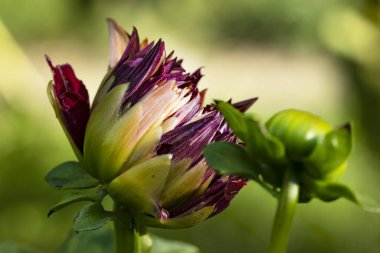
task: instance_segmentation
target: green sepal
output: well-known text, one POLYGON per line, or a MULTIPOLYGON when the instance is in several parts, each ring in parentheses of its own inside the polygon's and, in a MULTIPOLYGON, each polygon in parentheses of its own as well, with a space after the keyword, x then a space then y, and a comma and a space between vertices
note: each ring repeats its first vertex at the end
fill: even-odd
POLYGON ((48 183, 50 185, 56 188, 61 189, 83 189, 95 187, 99 184, 98 180, 89 175, 82 167, 79 162, 73 161, 69 161, 61 164, 52 169, 47 175, 45 179, 48 183))
POLYGON ((110 90, 111 85, 113 84, 115 80, 115 76, 110 76, 112 73, 113 69, 110 69, 103 78, 103 79, 100 84, 97 92, 93 101, 92 106, 92 110, 101 102, 110 90))
POLYGON ((207 166, 205 162, 201 162, 184 173, 176 177, 169 182, 166 182, 164 189, 160 198, 160 202, 162 206, 169 209, 175 206, 179 206, 192 197, 193 194, 198 190, 199 190, 200 186, 204 180, 207 166))
POLYGON ((105 169, 101 167, 101 163, 102 159, 100 155, 103 153, 110 154, 103 151, 105 149, 110 152, 109 147, 104 147, 103 142, 104 137, 109 129, 114 125, 117 120, 119 115, 122 98, 128 88, 128 84, 120 84, 107 93, 101 101, 93 110, 90 116, 86 129, 84 145, 84 165, 86 170, 94 177, 99 178, 100 171, 105 169))
POLYGON ((154 127, 147 131, 147 132, 140 140, 136 145, 131 155, 128 160, 123 166, 123 167, 121 171, 123 172, 137 163, 150 158, 156 154, 155 150, 162 136, 163 132, 162 127, 158 126, 159 127, 154 127))
POLYGON ((336 170, 341 170, 342 173, 345 170, 341 166, 347 159, 351 152, 352 146, 352 133, 350 124, 345 124, 345 125, 330 132, 325 137, 320 139, 316 145, 312 153, 305 160, 305 165, 308 171, 312 177, 323 178, 336 170))
POLYGON ((361 195, 354 191, 348 186, 340 183, 332 182, 328 182, 316 180, 310 180, 305 187, 306 187, 309 192, 314 196, 324 201, 329 202, 333 201, 339 198, 344 198, 356 204, 366 211, 380 213, 380 204, 374 200, 367 196, 361 195))
POLYGON ((101 148, 99 148, 97 155, 99 170, 98 168, 99 177, 106 183, 112 180, 122 172, 123 166, 129 159, 141 138, 138 137, 141 129, 139 122, 143 117, 143 108, 141 103, 137 103, 122 115, 113 123, 108 126, 109 128, 105 132, 101 140, 101 148))
POLYGON ((214 207, 212 206, 208 206, 200 209, 191 213, 182 215, 182 216, 166 219, 161 219, 146 215, 140 215, 136 217, 139 223, 145 226, 174 229, 186 228, 191 227, 205 220, 213 213, 214 207))
POLYGON ((98 229, 105 225, 108 222, 114 219, 115 219, 115 217, 114 213, 110 212, 104 210, 103 206, 99 203, 92 203, 85 206, 81 209, 77 215, 74 220, 73 226, 73 230, 76 232, 89 231, 98 229))
POLYGON ((136 165, 129 169, 119 176, 110 182, 107 186, 108 191, 110 195, 118 204, 123 206, 132 212, 141 213, 146 213, 155 216, 159 215, 159 210, 157 205, 166 181, 170 168, 172 155, 160 155, 136 165))

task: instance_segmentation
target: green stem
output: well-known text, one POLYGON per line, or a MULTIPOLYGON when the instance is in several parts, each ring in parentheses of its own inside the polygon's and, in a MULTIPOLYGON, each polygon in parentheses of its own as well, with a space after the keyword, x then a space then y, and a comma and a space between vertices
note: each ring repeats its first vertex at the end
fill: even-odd
POLYGON ((136 225, 132 217, 128 215, 129 214, 116 206, 115 205, 115 210, 117 214, 117 218, 114 222, 114 225, 116 237, 116 253, 141 253, 141 246, 139 229, 136 225))
POLYGON ((273 225, 270 243, 269 248, 269 253, 284 253, 286 252, 289 235, 292 223, 299 197, 300 188, 293 168, 291 167, 286 169, 282 185, 282 190, 279 196, 278 200, 278 204, 275 219, 273 225))

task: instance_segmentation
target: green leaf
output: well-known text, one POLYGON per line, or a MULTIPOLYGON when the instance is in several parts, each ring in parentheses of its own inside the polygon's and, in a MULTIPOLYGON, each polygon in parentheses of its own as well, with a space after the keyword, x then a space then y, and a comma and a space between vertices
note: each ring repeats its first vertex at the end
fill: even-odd
POLYGON ((239 111, 238 109, 234 108, 231 104, 221 101, 217 101, 217 105, 219 110, 223 115, 228 125, 233 131, 235 135, 236 136, 240 139, 245 142, 247 141, 247 128, 245 122, 244 114, 239 111))
POLYGON ((313 176, 318 177, 322 177, 338 169, 339 169, 340 165, 346 161, 351 151, 352 147, 352 134, 350 124, 345 125, 332 131, 319 141, 311 154, 305 161, 307 167, 309 172, 313 176))
POLYGON ((207 164, 222 174, 233 174, 252 179, 261 185, 267 191, 274 196, 278 196, 278 191, 275 189, 277 182, 282 180, 282 171, 277 171, 278 168, 262 163, 257 163, 253 161, 243 147, 229 142, 217 142, 208 145, 203 151, 207 164))
POLYGON ((344 184, 327 182, 313 180, 314 183, 312 185, 308 184, 307 186, 311 191, 315 195, 322 200, 327 202, 335 200, 342 197, 358 205, 366 211, 380 213, 380 204, 371 198, 354 192, 351 188, 344 184))
MULTIPOLYGON (((108 227, 93 231, 90 233, 71 233, 62 246, 58 253, 96 253, 115 252, 115 244, 114 231, 108 227)), ((190 244, 178 241, 174 241, 161 238, 153 235, 152 237, 153 241, 153 247, 150 253, 199 253, 199 249, 196 247, 190 244)))
POLYGON ((151 253, 198 253, 200 252, 198 248, 193 245, 184 242, 168 240, 155 236, 152 237, 153 241, 153 247, 151 253))
POLYGON ((58 203, 51 208, 48 214, 48 216, 49 216, 54 213, 71 204, 83 201, 90 201, 94 202, 98 200, 97 199, 96 196, 90 195, 86 195, 81 193, 73 192, 68 195, 64 196, 64 198, 58 203))
POLYGON ((100 203, 92 203, 88 205, 87 205, 80 210, 78 214, 74 220, 73 228, 75 232, 87 231, 99 229, 100 228, 108 222, 114 219, 114 214, 111 212, 105 211, 100 203))
POLYGON ((0 242, 0 252, 5 253, 40 253, 40 251, 38 251, 27 246, 16 243, 6 242, 0 242))
POLYGON ((100 183, 97 180, 91 176, 81 167, 80 163, 73 161, 69 161, 61 164, 51 170, 47 175, 45 179, 50 185, 56 188, 61 189, 82 189, 94 187, 100 183))
POLYGON ((115 242, 114 233, 113 229, 112 229, 107 226, 98 230, 85 233, 79 233, 71 232, 61 247, 58 251, 58 253, 79 253, 77 252, 86 253, 96 253, 115 252, 115 242))
POLYGON ((264 125, 258 121, 247 117, 242 113, 238 110, 228 103, 219 101, 217 103, 218 108, 223 115, 228 125, 233 131, 236 136, 243 141, 247 145, 247 149, 258 159, 268 161, 277 161, 283 159, 285 156, 285 148, 281 141, 277 138, 269 134, 264 125))
POLYGON ((247 148, 248 150, 255 159, 270 162, 277 162, 283 160, 285 157, 285 147, 281 140, 276 137, 271 135, 267 130, 263 124, 256 120, 251 118, 247 118, 246 123, 248 130, 247 129, 249 137, 246 142, 247 148))
POLYGON ((235 144, 227 142, 217 142, 208 145, 203 151, 207 164, 219 172, 223 174, 232 174, 239 175, 243 177, 248 177, 256 180, 258 177, 254 170, 254 166, 250 161, 250 159, 244 148, 235 144))

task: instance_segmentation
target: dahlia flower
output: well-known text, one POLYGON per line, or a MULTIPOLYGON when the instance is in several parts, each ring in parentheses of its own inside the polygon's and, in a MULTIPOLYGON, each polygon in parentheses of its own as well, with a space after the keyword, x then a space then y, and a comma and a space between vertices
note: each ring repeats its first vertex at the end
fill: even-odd
MULTIPOLYGON (((129 35, 114 20, 108 19, 111 47, 109 70, 102 82, 91 105, 87 91, 81 80, 77 78, 71 66, 67 64, 55 66, 47 56, 47 61, 53 73, 53 80, 48 87, 51 102, 79 161, 79 165, 103 187, 120 209, 129 214, 143 226, 181 228, 191 226, 217 214, 227 207, 232 199, 246 183, 244 179, 231 175, 220 175, 208 166, 202 154, 202 150, 207 144, 218 141, 239 143, 225 122, 223 117, 214 105, 202 106, 206 91, 198 89, 197 85, 202 76, 200 69, 192 73, 186 72, 182 66, 182 61, 175 57, 173 52, 166 54, 165 43, 161 40, 150 42, 146 39, 141 41, 135 27, 129 35)), ((251 106, 256 99, 249 99, 232 105, 243 112, 251 106)))

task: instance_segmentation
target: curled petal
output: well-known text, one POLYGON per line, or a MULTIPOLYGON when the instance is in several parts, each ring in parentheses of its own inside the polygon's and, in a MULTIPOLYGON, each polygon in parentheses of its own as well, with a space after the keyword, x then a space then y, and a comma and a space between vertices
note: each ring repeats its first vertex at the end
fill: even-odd
POLYGON ((81 80, 77 79, 73 70, 70 65, 66 64, 62 65, 54 66, 49 58, 45 57, 53 73, 53 77, 54 81, 52 87, 52 91, 54 98, 52 96, 52 102, 56 109, 57 115, 69 136, 75 145, 76 149, 83 155, 83 145, 86 127, 89 117, 90 109, 88 93, 81 80))

